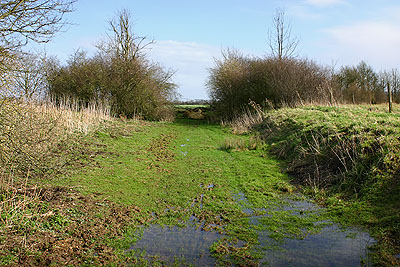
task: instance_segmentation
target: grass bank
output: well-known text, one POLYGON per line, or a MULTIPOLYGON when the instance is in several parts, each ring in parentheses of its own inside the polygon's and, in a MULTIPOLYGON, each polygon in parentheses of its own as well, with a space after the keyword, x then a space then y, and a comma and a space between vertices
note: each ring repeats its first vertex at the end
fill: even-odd
POLYGON ((286 162, 287 171, 294 179, 297 184, 304 186, 304 191, 325 206, 343 222, 367 227, 380 242, 376 245, 378 261, 383 264, 392 265, 399 264, 399 259, 394 256, 399 254, 400 227, 400 106, 395 106, 393 113, 389 114, 384 106, 350 106, 330 107, 306 106, 305 107, 280 109, 264 113, 262 123, 252 124, 253 129, 260 134, 269 145, 269 151, 280 159, 286 162))

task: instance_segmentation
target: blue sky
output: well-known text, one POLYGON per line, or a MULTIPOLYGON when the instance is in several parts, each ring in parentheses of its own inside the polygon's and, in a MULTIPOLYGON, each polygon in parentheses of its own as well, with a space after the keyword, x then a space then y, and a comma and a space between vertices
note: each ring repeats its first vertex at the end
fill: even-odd
POLYGON ((286 15, 286 19, 292 22, 292 35, 300 38, 299 56, 308 58, 325 65, 334 65, 337 69, 344 65, 355 65, 363 59, 378 71, 400 67, 400 0, 394 0, 231 0, 77 0, 74 12, 67 15, 67 20, 74 24, 68 26, 49 43, 43 46, 47 53, 58 57, 61 61, 65 61, 75 50, 82 49, 94 54, 94 44, 106 36, 108 26, 107 21, 115 16, 118 11, 124 8, 130 10, 134 24, 134 30, 138 35, 146 36, 156 41, 147 55, 152 59, 160 63, 166 68, 176 69, 176 73, 173 79, 179 86, 178 92, 182 95, 182 99, 208 99, 205 83, 208 75, 207 69, 213 66, 215 57, 220 57, 221 49, 235 48, 247 55, 262 56, 269 54, 267 30, 272 27, 272 19, 277 8, 284 8, 286 15))

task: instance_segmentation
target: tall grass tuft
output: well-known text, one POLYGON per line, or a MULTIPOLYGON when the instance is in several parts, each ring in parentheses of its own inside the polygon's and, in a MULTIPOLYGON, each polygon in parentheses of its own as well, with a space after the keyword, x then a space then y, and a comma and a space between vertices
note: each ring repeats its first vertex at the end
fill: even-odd
POLYGON ((51 172, 60 168, 65 164, 65 158, 61 154, 67 153, 72 149, 71 145, 79 134, 85 135, 97 129, 105 119, 106 120, 111 118, 107 109, 103 108, 101 109, 93 104, 83 108, 79 108, 74 102, 65 102, 56 105, 50 102, 37 103, 18 100, 6 99, 1 103, 0 116, 0 166, 4 167, 6 171, 12 170, 19 174, 24 175, 29 172, 33 176, 51 172))
POLYGON ((222 143, 220 147, 221 150, 228 151, 234 150, 238 151, 249 150, 255 150, 259 148, 263 147, 264 143, 259 136, 252 136, 248 139, 240 138, 226 138, 222 143))
POLYGON ((233 133, 237 134, 241 134, 249 132, 255 125, 257 125, 262 122, 265 114, 262 107, 258 104, 253 101, 251 101, 248 107, 244 109, 244 112, 240 115, 228 122, 222 122, 222 125, 226 125, 231 127, 233 129, 233 133))
POLYGON ((76 132, 84 134, 88 134, 98 129, 98 128, 104 121, 108 121, 112 119, 111 114, 111 106, 106 102, 91 101, 86 105, 82 105, 77 99, 71 98, 64 98, 58 101, 48 101, 39 103, 38 107, 43 114, 53 114, 53 119, 57 120, 60 126, 72 133, 76 132))

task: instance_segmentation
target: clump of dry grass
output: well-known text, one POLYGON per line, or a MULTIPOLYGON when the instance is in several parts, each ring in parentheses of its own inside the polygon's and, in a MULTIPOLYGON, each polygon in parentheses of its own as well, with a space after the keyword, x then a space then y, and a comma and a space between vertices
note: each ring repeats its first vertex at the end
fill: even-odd
POLYGON ((69 146, 77 136, 77 134, 87 134, 98 129, 103 122, 111 118, 107 109, 98 107, 93 104, 83 108, 79 108, 74 102, 66 102, 56 105, 49 102, 39 103, 11 100, 3 100, 0 110, 0 165, 6 169, 15 171, 20 174, 24 175, 29 172, 33 175, 52 171, 62 167, 65 163, 63 157, 57 156, 58 154, 69 151, 69 146))
POLYGON ((105 102, 99 102, 93 101, 83 107, 76 99, 66 98, 57 103, 54 101, 48 101, 40 103, 37 107, 42 114, 51 114, 53 119, 57 120, 58 125, 72 133, 77 132, 87 134, 96 130, 106 121, 112 120, 111 113, 111 109, 109 104, 105 102))
POLYGON ((233 130, 233 133, 237 134, 241 134, 249 132, 254 126, 262 122, 265 114, 261 106, 252 101, 251 100, 249 107, 245 109, 243 113, 232 120, 228 122, 222 122, 222 125, 226 125, 230 126, 233 130))
POLYGON ((264 144, 260 137, 256 136, 251 136, 251 137, 247 139, 241 138, 226 138, 221 145, 219 149, 227 151, 234 150, 240 151, 245 150, 255 150, 258 148, 262 147, 264 144))

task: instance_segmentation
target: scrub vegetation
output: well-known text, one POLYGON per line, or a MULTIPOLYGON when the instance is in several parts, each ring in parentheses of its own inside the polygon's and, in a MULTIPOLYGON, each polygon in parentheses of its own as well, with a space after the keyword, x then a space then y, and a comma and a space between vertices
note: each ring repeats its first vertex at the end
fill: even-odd
POLYGON ((399 72, 395 69, 388 72, 376 73, 366 62, 360 62, 356 67, 342 67, 339 71, 335 71, 330 68, 319 65, 310 60, 298 58, 287 58, 265 57, 261 58, 245 56, 238 51, 232 50, 222 51, 222 58, 215 61, 215 66, 210 69, 209 79, 207 83, 211 100, 211 107, 219 118, 225 120, 231 120, 246 112, 250 101, 265 108, 273 109, 285 107, 293 107, 310 104, 319 105, 360 104, 376 104, 388 102, 388 85, 392 90, 393 102, 399 103, 399 72))
POLYGON ((173 120, 173 109, 169 104, 176 96, 176 85, 170 80, 174 72, 170 70, 165 70, 157 64, 146 58, 145 49, 154 42, 144 37, 138 36, 133 32, 130 14, 127 10, 122 10, 117 17, 109 22, 111 31, 108 38, 98 43, 98 53, 92 57, 88 57, 84 51, 77 51, 70 58, 64 67, 55 60, 48 60, 46 77, 48 85, 48 95, 56 101, 68 97, 77 98, 84 104, 92 102, 109 103, 113 115, 129 117, 139 117, 150 120, 173 120))

